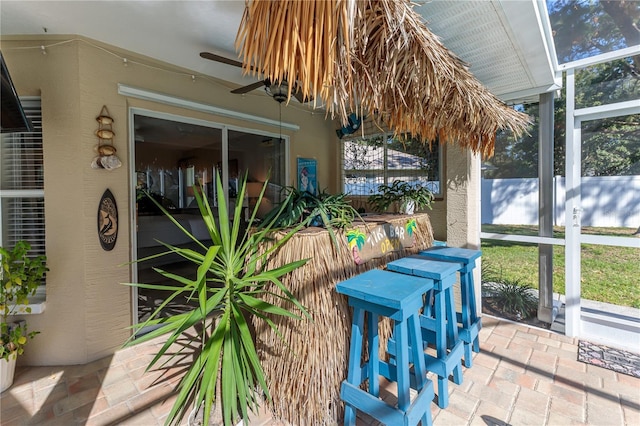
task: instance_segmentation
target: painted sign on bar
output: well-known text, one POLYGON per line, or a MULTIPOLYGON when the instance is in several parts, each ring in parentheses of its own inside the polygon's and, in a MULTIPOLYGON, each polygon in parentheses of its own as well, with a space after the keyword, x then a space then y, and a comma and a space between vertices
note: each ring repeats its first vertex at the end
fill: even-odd
POLYGON ((387 223, 363 230, 355 229, 348 230, 346 233, 348 246, 354 258, 355 264, 362 264, 372 259, 381 257, 390 252, 412 247, 415 243, 415 234, 417 227, 415 219, 409 219, 403 226, 387 223))

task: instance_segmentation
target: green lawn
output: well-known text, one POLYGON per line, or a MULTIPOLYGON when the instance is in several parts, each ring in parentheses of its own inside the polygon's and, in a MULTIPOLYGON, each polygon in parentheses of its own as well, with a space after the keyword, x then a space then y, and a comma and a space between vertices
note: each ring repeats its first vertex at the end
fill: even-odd
MULTIPOLYGON (((640 250, 636 248, 617 247, 582 244, 581 281, 581 298, 640 308, 640 250)), ((521 243, 486 240, 482 241, 482 260, 483 268, 489 267, 502 274, 503 279, 528 284, 535 288, 538 288, 538 260, 537 245, 521 243)), ((565 263, 564 246, 553 246, 554 260, 553 277, 554 292, 565 295, 565 263)), ((519 234, 523 235, 537 235, 537 226, 496 225, 482 225, 482 232, 519 234)), ((636 230, 629 228, 583 228, 583 233, 602 235, 614 235, 635 238, 631 234, 636 230)), ((564 237, 564 228, 554 228, 554 237, 564 237)))

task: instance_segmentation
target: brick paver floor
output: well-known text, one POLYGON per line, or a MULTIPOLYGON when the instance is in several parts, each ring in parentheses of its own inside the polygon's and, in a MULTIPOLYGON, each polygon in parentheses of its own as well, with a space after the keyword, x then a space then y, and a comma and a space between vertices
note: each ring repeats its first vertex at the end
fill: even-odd
MULTIPOLYGON (((462 385, 449 384, 450 404, 445 410, 432 403, 432 416, 436 425, 640 425, 640 379, 582 363, 577 360, 577 340, 545 330, 512 323, 485 315, 481 332, 481 353, 475 355, 472 368, 464 370, 462 385)), ((176 360, 170 367, 145 373, 145 368, 160 342, 150 343, 118 351, 115 355, 81 366, 24 367, 18 368, 13 386, 0 395, 0 422, 3 426, 24 425, 162 425, 173 403, 174 390, 187 359, 176 360)), ((251 426, 287 424, 273 418, 265 411, 253 416, 251 426)), ((375 420, 359 413, 358 425, 379 425, 375 420)), ((393 384, 386 383, 388 399, 393 400, 393 384)))

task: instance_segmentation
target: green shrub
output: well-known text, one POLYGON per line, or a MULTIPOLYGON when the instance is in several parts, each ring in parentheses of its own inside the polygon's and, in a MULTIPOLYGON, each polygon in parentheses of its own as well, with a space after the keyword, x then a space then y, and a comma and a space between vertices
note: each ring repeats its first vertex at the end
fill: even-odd
POLYGON ((482 292, 492 298, 495 306, 504 312, 515 316, 519 319, 526 319, 536 312, 538 304, 538 297, 533 293, 534 288, 527 284, 523 284, 518 280, 507 280, 502 277, 501 271, 497 271, 488 263, 482 266, 482 292))
POLYGON ((497 304, 506 312, 517 316, 524 319, 529 318, 533 312, 537 311, 538 299, 531 291, 532 287, 528 285, 521 285, 516 282, 503 282, 497 284, 494 290, 497 304))

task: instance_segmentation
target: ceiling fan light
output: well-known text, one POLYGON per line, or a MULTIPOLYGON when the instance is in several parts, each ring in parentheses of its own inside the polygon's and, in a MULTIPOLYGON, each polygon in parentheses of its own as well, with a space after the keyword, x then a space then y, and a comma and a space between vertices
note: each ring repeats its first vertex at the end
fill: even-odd
POLYGON ((288 99, 288 83, 285 79, 283 81, 269 85, 265 87, 265 91, 277 101, 277 102, 282 103, 288 99))

